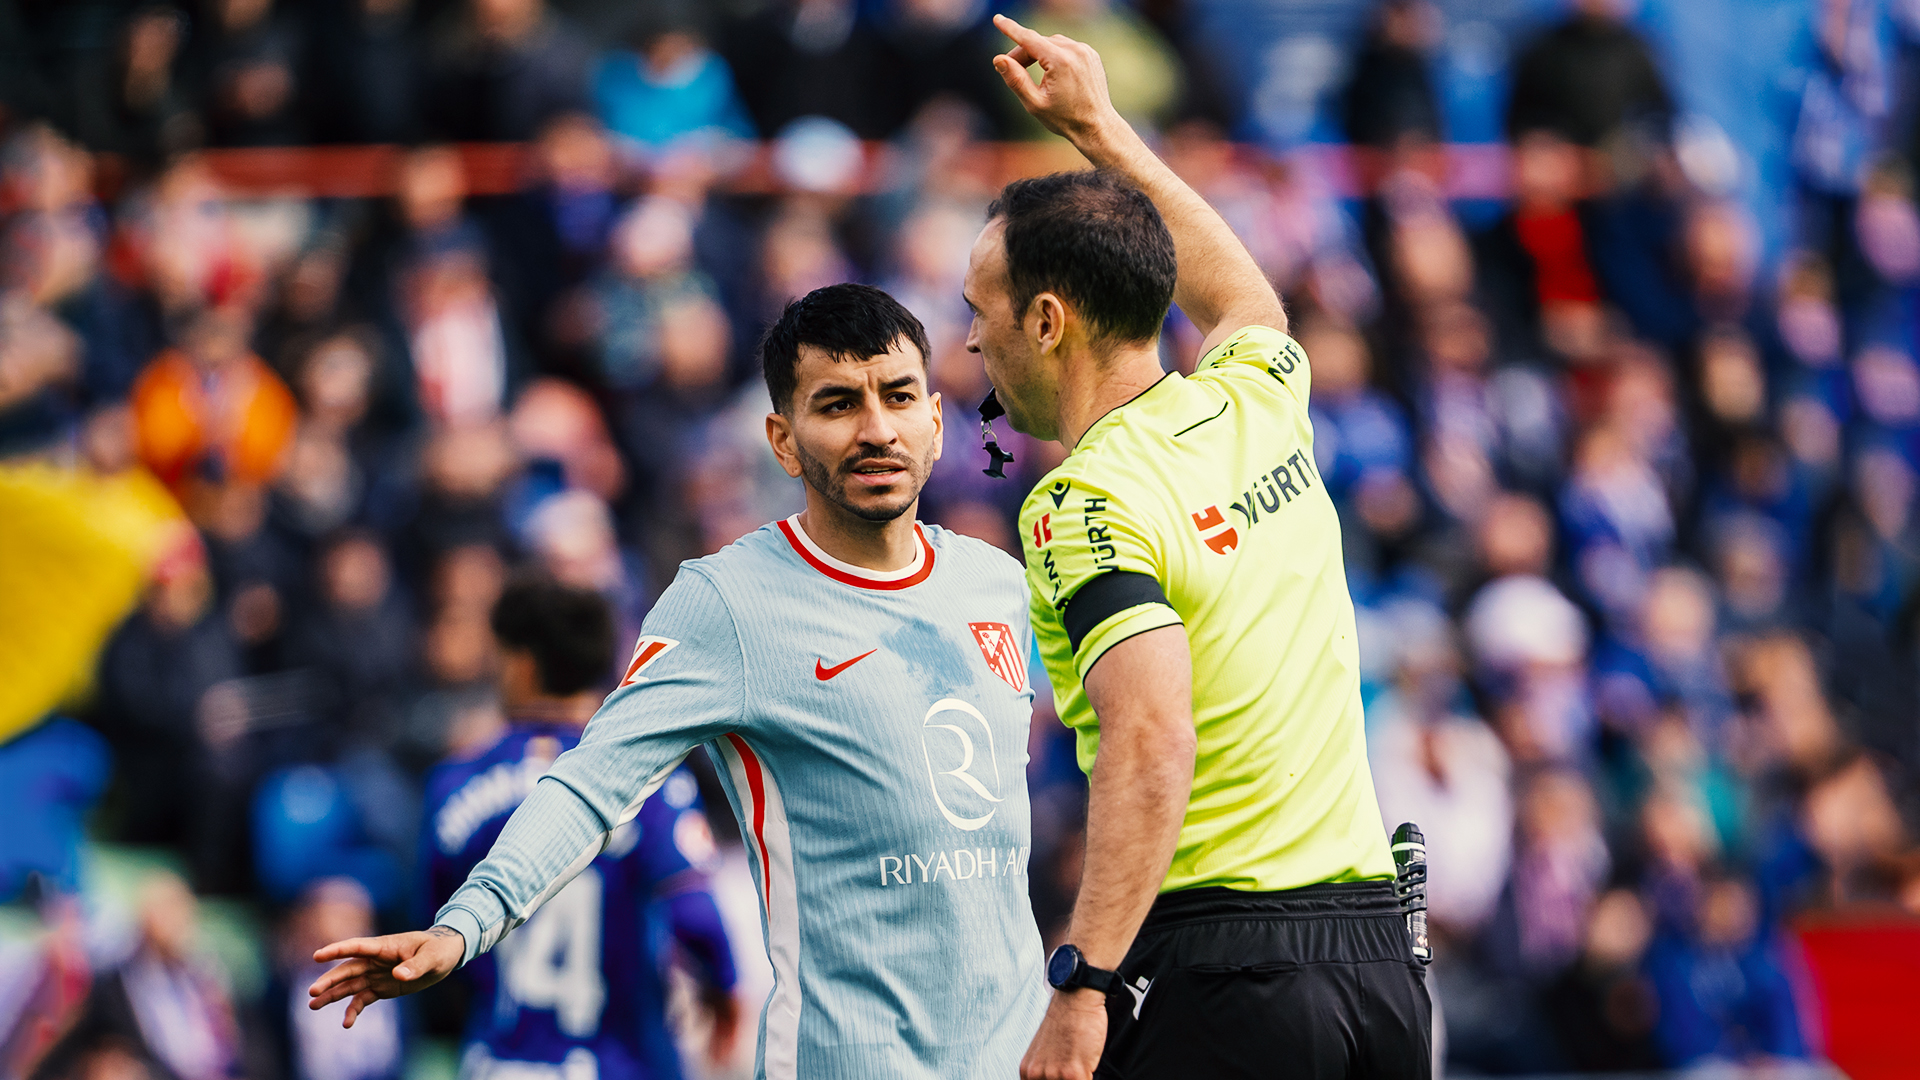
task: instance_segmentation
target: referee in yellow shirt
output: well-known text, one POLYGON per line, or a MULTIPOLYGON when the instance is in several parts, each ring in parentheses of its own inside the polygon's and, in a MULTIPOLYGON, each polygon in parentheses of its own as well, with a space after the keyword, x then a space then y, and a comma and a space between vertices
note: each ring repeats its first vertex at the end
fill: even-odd
POLYGON ((994 204, 972 253, 964 291, 974 316, 970 335, 1015 429, 1065 444, 1071 455, 1030 494, 1021 514, 1034 632, 1090 785, 1085 868, 1067 939, 1047 965, 1056 993, 1022 1064, 1023 1078, 1431 1077, 1429 998, 1392 885, 1394 867, 1366 763, 1353 609, 1345 583, 1338 520, 1313 463, 1308 359, 1289 336, 1280 299, 1221 218, 1155 156, 1111 106, 1098 54, 1085 44, 995 18, 1017 47, 994 64, 1026 109, 1100 168, 1012 183, 994 204), (1157 334, 1173 300, 1207 337, 1193 377, 1162 373, 1157 334))

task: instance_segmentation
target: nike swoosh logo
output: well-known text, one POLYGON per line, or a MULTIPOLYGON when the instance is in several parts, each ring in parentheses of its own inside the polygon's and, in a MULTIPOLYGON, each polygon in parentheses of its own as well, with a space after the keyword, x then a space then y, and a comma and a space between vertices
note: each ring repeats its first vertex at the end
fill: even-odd
POLYGON ((825 666, 824 661, 817 659, 815 673, 817 679, 822 682, 829 681, 855 664, 878 651, 874 649, 832 667, 825 666))

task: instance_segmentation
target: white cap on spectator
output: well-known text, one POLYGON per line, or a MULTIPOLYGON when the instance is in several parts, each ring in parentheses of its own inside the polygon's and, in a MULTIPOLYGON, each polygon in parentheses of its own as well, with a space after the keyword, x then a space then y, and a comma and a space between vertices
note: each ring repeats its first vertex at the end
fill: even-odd
POLYGON ((1531 665, 1566 665, 1579 663, 1586 655, 1589 633, 1582 612, 1546 579, 1531 575, 1514 575, 1495 581, 1481 590, 1467 616, 1467 636, 1480 666, 1507 669, 1531 665))

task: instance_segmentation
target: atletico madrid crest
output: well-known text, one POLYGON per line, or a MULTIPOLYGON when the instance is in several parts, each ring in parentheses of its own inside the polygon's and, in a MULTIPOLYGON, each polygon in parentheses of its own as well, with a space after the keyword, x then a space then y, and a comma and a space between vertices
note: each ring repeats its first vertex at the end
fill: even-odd
POLYGON ((990 669, 1017 692, 1026 690, 1026 677, 1025 658, 1019 654, 1016 636, 1007 624, 991 622, 973 622, 968 625, 990 669))

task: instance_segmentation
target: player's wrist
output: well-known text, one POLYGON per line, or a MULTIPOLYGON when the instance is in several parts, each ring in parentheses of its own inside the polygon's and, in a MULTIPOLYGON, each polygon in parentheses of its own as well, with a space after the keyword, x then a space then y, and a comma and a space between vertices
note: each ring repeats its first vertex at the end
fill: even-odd
POLYGON ((465 913, 457 912, 450 913, 449 921, 439 921, 424 932, 427 937, 426 946, 449 951, 452 957, 452 970, 464 966, 474 952, 472 944, 476 939, 469 927, 451 924, 460 921, 459 916, 465 913))

